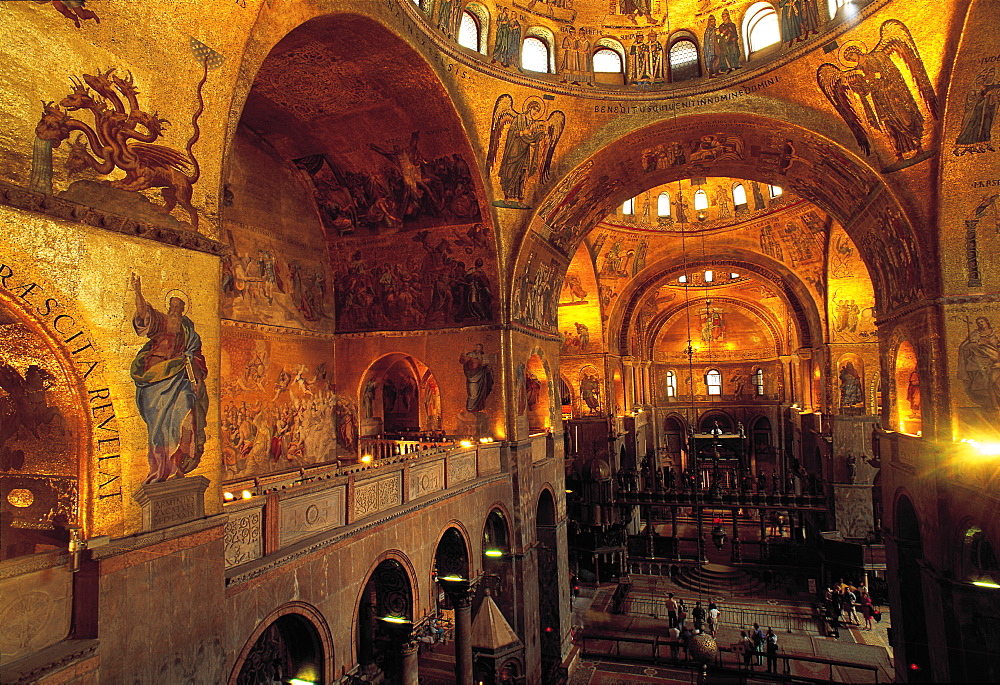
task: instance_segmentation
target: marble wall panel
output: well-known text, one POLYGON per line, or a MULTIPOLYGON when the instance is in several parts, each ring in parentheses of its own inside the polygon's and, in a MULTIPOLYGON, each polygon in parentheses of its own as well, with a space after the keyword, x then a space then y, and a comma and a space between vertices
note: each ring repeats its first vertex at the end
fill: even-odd
POLYGON ((532 462, 536 463, 545 459, 547 455, 547 436, 540 436, 538 437, 532 438, 531 448, 532 452, 532 462))
POLYGON ((319 531, 345 525, 345 515, 346 486, 339 486, 332 489, 300 497, 281 500, 281 512, 280 545, 285 546, 319 531))
POLYGON ((0 664, 8 663, 53 644, 65 638, 69 632, 72 609, 72 575, 66 564, 55 568, 47 568, 7 578, 0 578, 0 664))
POLYGON ((499 445, 479 449, 478 468, 478 473, 480 477, 499 473, 501 469, 500 454, 500 449, 499 445))
POLYGON ((476 464, 476 456, 475 451, 450 457, 448 460, 448 488, 453 487, 467 481, 474 479, 477 473, 476 464))
POLYGON ((396 472, 389 476, 359 483, 354 486, 354 520, 356 521, 389 508, 400 505, 402 501, 402 485, 401 472, 396 472))
POLYGON ((409 475, 409 488, 408 499, 412 500, 443 489, 445 485, 445 460, 438 460, 431 463, 418 466, 411 469, 409 475))
POLYGON ((225 562, 227 568, 248 562, 261 557, 263 550, 262 526, 263 520, 263 506, 232 513, 226 524, 224 536, 225 562))

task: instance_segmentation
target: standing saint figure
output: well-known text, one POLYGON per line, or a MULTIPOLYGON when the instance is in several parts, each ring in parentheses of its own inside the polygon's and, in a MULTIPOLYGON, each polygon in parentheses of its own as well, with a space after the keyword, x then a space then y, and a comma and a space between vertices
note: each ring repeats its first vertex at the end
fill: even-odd
POLYGON ((597 413, 600 408, 600 378, 595 370, 583 371, 580 381, 580 391, 581 397, 585 402, 590 413, 597 413))
POLYGON ((151 306, 142 294, 140 278, 132 273, 129 284, 135 293, 136 311, 132 322, 136 334, 150 338, 136 356, 131 366, 131 375, 136 387, 136 400, 139 412, 147 426, 149 473, 144 483, 152 483, 183 476, 197 467, 204 451, 206 419, 209 401, 206 387, 207 365, 202 351, 200 335, 195 331, 193 322, 184 314, 185 302, 176 296, 169 299, 167 313, 162 313, 151 306))
POLYGON ((483 411, 486 401, 492 390, 494 379, 492 366, 486 358, 483 345, 478 342, 471 351, 460 354, 459 361, 462 365, 466 380, 467 399, 466 410, 470 412, 483 411))
POLYGON ((1000 408, 1000 337, 995 332, 988 318, 980 316, 975 319, 976 328, 971 330, 966 338, 960 345, 958 351, 958 379, 962 382, 969 397, 981 407, 993 410, 1000 408))
POLYGON ((840 395, 840 403, 841 407, 854 407, 863 403, 863 396, 860 375, 857 370, 852 361, 848 361, 838 374, 841 382, 840 395))

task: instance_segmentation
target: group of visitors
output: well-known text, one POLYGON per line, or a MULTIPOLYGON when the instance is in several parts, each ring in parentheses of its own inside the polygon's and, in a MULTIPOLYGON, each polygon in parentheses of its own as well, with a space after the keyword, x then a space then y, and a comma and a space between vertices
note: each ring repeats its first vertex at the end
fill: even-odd
POLYGON ((847 584, 841 580, 832 587, 827 587, 824 597, 825 611, 836 633, 842 622, 847 624, 860 626, 862 630, 873 630, 872 620, 880 621, 880 615, 865 586, 855 587, 847 584), (861 618, 865 625, 861 627, 861 618), (860 619, 858 612, 860 606, 860 619))
POLYGON ((747 670, 754 670, 754 666, 762 666, 762 657, 766 658, 766 669, 768 673, 777 673, 778 645, 777 636, 769 626, 766 632, 757 623, 753 623, 752 629, 741 630, 739 642, 732 647, 738 658, 742 657, 743 667, 747 670))
POLYGON ((678 659, 680 646, 684 648, 686 659, 690 641, 695 635, 704 634, 716 637, 721 621, 721 612, 715 600, 710 601, 707 606, 703 606, 702 601, 696 601, 690 613, 691 625, 688 624, 689 612, 682 598, 676 597, 673 593, 669 593, 665 603, 668 615, 668 635, 670 642, 672 658, 678 659))
MULTIPOLYGON (((721 613, 715 600, 709 602, 707 607, 703 606, 700 600, 695 602, 691 614, 693 625, 692 634, 699 634, 706 633, 715 638, 720 623, 721 613)), ((686 628, 688 616, 688 611, 683 599, 675 596, 673 593, 669 593, 665 603, 668 615, 668 622, 671 627, 683 632, 686 628)))

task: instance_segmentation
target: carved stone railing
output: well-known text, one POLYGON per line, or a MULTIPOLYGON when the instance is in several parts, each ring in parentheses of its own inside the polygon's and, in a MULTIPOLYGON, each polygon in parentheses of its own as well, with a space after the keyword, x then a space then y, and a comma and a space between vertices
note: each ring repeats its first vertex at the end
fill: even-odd
POLYGON ((428 440, 424 439, 402 440, 380 438, 362 437, 361 442, 361 453, 370 455, 376 460, 382 460, 400 456, 406 456, 418 452, 441 448, 450 448, 455 446, 455 441, 449 440, 428 440))
POLYGON ((434 445, 363 464, 328 464, 225 485, 227 496, 233 498, 224 505, 229 516, 225 534, 225 559, 227 569, 262 558, 316 535, 377 518, 398 507, 419 499, 445 497, 456 488, 460 488, 480 478, 501 474, 501 442, 466 445, 434 445))

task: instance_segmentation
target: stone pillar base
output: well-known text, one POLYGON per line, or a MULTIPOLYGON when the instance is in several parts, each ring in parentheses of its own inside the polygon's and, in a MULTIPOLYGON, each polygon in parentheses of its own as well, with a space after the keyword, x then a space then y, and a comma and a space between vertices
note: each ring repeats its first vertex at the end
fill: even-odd
POLYGON ((143 531, 147 532, 157 530, 204 517, 204 494, 210 482, 204 475, 172 479, 164 482, 144 484, 137 489, 133 496, 142 508, 143 531))

